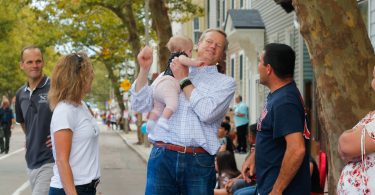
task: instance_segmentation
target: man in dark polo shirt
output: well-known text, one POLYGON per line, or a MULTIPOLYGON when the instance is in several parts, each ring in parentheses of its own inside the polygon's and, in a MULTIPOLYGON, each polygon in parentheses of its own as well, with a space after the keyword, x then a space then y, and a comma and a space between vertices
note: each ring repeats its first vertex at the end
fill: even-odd
POLYGON ((49 107, 47 96, 50 85, 50 79, 46 76, 43 75, 43 69, 44 63, 41 50, 35 46, 29 46, 24 48, 21 53, 20 66, 27 76, 27 83, 18 90, 16 94, 16 102, 15 107, 16 117, 16 121, 21 124, 22 128, 26 135, 26 160, 28 168, 28 173, 33 195, 47 195, 49 191, 50 180, 53 175, 53 167, 54 161, 50 144, 50 122, 52 113, 49 107))
POLYGON ((244 178, 249 181, 252 175, 256 172, 257 192, 258 195, 310 195, 310 180, 309 157, 306 147, 308 146, 310 135, 306 125, 306 115, 301 95, 293 79, 295 63, 295 52, 288 46, 284 44, 272 43, 266 45, 260 57, 258 68, 260 80, 261 84, 269 88, 270 92, 267 97, 264 108, 257 125, 257 129, 255 153, 251 153, 249 158, 245 162, 241 171, 244 178))

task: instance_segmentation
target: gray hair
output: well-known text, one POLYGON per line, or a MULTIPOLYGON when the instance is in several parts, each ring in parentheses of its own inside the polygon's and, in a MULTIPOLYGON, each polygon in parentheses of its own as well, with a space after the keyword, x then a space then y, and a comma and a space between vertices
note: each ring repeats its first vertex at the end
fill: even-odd
POLYGON ((225 40, 224 47, 224 51, 227 51, 229 42, 227 38, 227 36, 225 32, 219 29, 209 29, 205 30, 202 34, 199 39, 199 42, 201 42, 205 37, 207 33, 212 32, 217 32, 224 36, 225 40))

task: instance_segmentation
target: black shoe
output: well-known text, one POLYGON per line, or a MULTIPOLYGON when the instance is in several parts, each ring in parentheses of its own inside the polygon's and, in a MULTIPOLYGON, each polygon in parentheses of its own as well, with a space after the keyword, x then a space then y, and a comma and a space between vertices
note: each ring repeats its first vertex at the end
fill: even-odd
POLYGON ((8 154, 8 151, 5 151, 5 154, 8 154))

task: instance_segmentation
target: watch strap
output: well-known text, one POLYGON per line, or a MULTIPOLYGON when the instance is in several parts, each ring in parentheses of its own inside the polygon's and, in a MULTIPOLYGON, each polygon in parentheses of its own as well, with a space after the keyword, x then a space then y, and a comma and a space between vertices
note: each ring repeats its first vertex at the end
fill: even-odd
POLYGON ((182 91, 186 86, 193 84, 192 83, 190 80, 191 79, 185 79, 180 82, 180 87, 182 91))

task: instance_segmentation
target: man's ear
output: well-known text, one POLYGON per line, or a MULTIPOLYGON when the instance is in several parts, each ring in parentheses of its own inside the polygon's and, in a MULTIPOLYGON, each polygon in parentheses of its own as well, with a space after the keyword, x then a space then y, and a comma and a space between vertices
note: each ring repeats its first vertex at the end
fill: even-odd
POLYGON ((271 65, 269 64, 266 65, 267 74, 270 75, 273 71, 273 69, 271 65))

